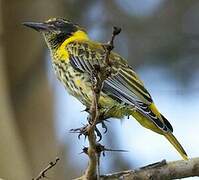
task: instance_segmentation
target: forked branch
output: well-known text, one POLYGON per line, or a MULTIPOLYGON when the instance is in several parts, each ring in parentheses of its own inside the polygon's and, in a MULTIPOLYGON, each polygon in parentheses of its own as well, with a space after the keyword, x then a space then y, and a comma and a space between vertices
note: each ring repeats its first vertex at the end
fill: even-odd
POLYGON ((46 167, 40 172, 38 176, 32 179, 33 180, 39 180, 43 178, 47 178, 46 174, 49 170, 55 166, 60 159, 57 157, 54 162, 52 161, 46 166, 48 167, 46 167))

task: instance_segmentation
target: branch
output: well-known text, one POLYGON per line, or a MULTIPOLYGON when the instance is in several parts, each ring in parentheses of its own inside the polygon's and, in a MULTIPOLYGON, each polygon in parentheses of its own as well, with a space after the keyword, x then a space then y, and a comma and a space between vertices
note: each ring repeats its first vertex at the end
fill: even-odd
POLYGON ((48 171, 57 164, 57 163, 60 159, 57 157, 55 160, 55 162, 50 162, 47 167, 42 170, 37 177, 36 177, 31 180, 39 180, 43 178, 47 178, 46 174, 47 172, 48 171))
POLYGON ((99 104, 99 100, 102 87, 104 80, 110 75, 110 65, 109 57, 110 53, 114 47, 113 43, 115 36, 119 34, 121 30, 122 29, 114 27, 111 39, 111 41, 106 44, 105 49, 106 56, 105 57, 105 62, 106 66, 104 67, 97 65, 94 66, 94 69, 91 75, 92 87, 93 99, 90 107, 90 111, 89 124, 87 128, 87 132, 89 144, 89 146, 86 153, 89 157, 89 163, 84 175, 83 174, 83 179, 93 180, 97 178, 98 180, 99 178, 99 167, 98 168, 99 164, 99 160, 100 154, 102 152, 97 152, 97 147, 98 143, 96 141, 96 134, 95 136, 96 124, 100 121, 99 116, 100 118, 99 108, 98 110, 99 104), (98 172, 97 174, 97 168, 98 172))
POLYGON ((117 173, 104 175, 99 178, 102 180, 115 180, 119 179, 128 180, 135 180, 150 179, 161 180, 176 179, 188 177, 199 176, 199 158, 193 158, 186 161, 184 160, 175 161, 167 163, 166 162, 165 160, 158 163, 155 163, 138 169, 119 172, 117 173))

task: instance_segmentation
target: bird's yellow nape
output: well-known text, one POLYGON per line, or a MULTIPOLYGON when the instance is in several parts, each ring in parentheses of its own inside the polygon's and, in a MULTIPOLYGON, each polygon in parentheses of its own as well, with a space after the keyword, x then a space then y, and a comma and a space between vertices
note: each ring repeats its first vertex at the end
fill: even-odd
POLYGON ((77 31, 70 36, 70 37, 65 40, 57 50, 56 52, 58 57, 60 58, 58 59, 62 59, 66 61, 69 60, 69 55, 65 48, 67 44, 68 44, 75 41, 81 41, 88 40, 89 38, 86 32, 79 30, 77 31))

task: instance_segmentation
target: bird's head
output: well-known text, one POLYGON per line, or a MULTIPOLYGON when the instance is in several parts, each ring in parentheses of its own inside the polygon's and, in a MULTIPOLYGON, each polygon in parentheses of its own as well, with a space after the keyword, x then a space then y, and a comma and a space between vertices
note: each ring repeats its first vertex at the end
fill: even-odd
POLYGON ((55 48, 59 47, 60 43, 61 44, 67 39, 75 35, 81 38, 87 37, 87 34, 85 30, 77 25, 78 24, 73 24, 73 23, 62 18, 53 18, 43 22, 24 22, 23 25, 24 25, 42 33, 49 47, 54 49, 55 48))

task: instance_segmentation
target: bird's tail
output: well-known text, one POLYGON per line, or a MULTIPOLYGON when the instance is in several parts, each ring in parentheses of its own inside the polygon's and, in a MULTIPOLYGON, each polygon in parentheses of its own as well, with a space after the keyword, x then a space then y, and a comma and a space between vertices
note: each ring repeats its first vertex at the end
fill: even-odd
POLYGON ((188 160, 188 157, 185 151, 181 145, 172 133, 165 133, 164 135, 168 140, 175 148, 180 154, 184 160, 188 160))

